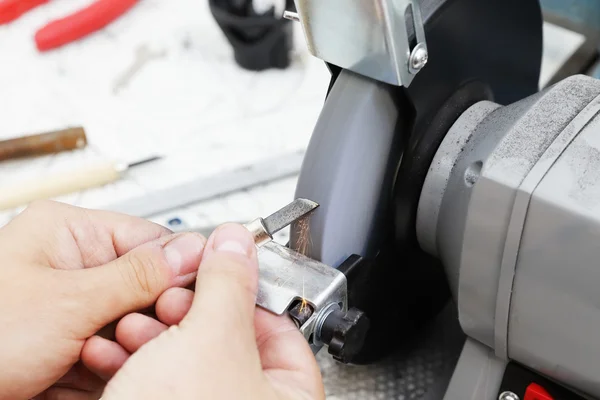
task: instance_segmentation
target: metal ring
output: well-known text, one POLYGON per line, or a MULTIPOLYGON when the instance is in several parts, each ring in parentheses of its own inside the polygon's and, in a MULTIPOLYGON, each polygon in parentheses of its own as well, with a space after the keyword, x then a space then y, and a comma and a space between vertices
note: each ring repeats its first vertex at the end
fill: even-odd
POLYGON ((325 344, 321 342, 320 338, 321 334, 321 330, 324 323, 328 316, 332 313, 336 311, 341 310, 338 303, 331 303, 321 310, 316 317, 315 326, 314 332, 313 343, 318 346, 324 346, 325 344))

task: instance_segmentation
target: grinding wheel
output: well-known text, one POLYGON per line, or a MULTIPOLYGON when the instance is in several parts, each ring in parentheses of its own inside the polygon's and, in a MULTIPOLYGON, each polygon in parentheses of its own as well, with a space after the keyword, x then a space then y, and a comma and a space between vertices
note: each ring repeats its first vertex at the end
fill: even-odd
MULTIPOLYGON (((429 64, 416 76, 409 88, 393 87, 330 65, 332 81, 326 101, 313 133, 299 179, 296 196, 315 200, 321 205, 311 218, 309 256, 335 267, 353 253, 374 261, 371 267, 350 283, 350 302, 367 312, 373 323, 363 354, 356 361, 367 363, 389 354, 400 343, 405 343, 448 302, 450 291, 439 263, 421 251, 416 240, 415 225, 417 205, 424 178, 439 144, 450 127, 469 106, 481 100, 493 100, 502 104, 510 103, 537 92, 542 55, 542 16, 538 0, 422 0, 421 4, 430 56, 429 64)), ((297 227, 292 227, 290 246, 295 247, 299 239, 297 227)))

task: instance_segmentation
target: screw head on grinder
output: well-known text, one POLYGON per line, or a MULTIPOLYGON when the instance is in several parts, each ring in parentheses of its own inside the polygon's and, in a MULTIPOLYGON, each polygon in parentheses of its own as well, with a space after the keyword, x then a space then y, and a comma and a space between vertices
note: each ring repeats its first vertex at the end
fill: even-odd
POLYGON ((508 391, 501 393, 499 397, 499 400, 520 400, 518 396, 515 393, 508 391))
POLYGON ((428 51, 424 44, 420 43, 413 49, 410 55, 409 60, 409 73, 415 74, 425 67, 428 61, 429 57, 428 51))
POLYGON ((351 363, 355 356, 359 353, 363 346, 370 326, 370 323, 364 312, 354 308, 352 308, 345 313, 339 310, 330 313, 323 322, 320 332, 320 341, 328 346, 328 352, 338 361, 344 363, 351 363))

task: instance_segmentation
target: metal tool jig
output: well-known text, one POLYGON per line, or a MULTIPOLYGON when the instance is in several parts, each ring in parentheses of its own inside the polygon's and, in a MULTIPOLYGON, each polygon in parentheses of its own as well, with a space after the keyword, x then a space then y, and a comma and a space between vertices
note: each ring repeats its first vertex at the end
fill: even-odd
POLYGON ((319 206, 316 202, 304 199, 298 199, 266 218, 259 218, 244 225, 253 235, 258 248, 259 270, 259 279, 257 305, 278 315, 289 314, 313 349, 315 353, 324 346, 329 346, 331 354, 340 361, 348 363, 362 345, 368 329, 368 321, 362 312, 355 310, 348 310, 348 299, 347 278, 341 271, 305 256, 272 240, 273 234, 308 215, 319 206))

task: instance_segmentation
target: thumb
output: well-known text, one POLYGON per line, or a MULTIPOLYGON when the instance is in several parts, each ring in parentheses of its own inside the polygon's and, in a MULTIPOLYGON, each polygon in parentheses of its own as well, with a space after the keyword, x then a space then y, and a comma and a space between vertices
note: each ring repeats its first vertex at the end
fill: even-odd
POLYGON ((220 227, 212 234, 207 243, 202 262, 198 272, 195 297, 191 308, 181 326, 191 325, 198 326, 204 333, 208 329, 212 330, 216 337, 222 337, 230 345, 229 333, 233 332, 254 343, 254 314, 258 283, 258 264, 256 247, 252 236, 248 230, 241 225, 233 224, 227 224, 220 227))
POLYGON ((74 298, 87 300, 79 302, 88 319, 92 321, 91 333, 128 313, 152 306, 163 292, 171 287, 184 287, 194 282, 206 241, 200 234, 187 233, 166 236, 138 247, 119 258, 103 266, 79 271, 75 285, 82 294, 74 298))

